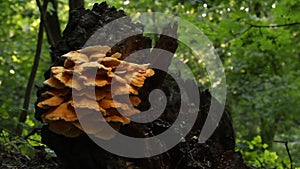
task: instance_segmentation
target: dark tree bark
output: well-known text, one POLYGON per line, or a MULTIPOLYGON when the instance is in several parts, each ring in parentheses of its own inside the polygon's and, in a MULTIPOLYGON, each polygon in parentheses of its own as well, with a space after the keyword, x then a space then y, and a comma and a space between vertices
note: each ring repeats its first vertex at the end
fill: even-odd
MULTIPOLYGON (((57 44, 61 38, 61 33, 60 24, 57 11, 58 3, 56 0, 46 0, 43 2, 49 4, 52 6, 51 11, 43 10, 40 9, 42 8, 39 8, 41 16, 41 19, 44 23, 44 25, 46 32, 48 43, 51 47, 57 45, 57 44)), ((53 62, 55 61, 55 57, 53 57, 53 55, 51 51, 50 51, 52 63, 53 62)), ((37 3, 40 3, 40 0, 37 0, 37 3)))
POLYGON ((71 11, 72 13, 72 11, 80 8, 84 8, 84 0, 69 0, 70 13, 71 11))
POLYGON ((77 9, 82 8, 84 8, 84 0, 69 0, 69 8, 70 6, 69 15, 69 21, 71 18, 72 12, 77 9))
POLYGON ((58 3, 57 0, 49 0, 49 2, 53 8, 52 9, 51 11, 47 11, 46 14, 46 21, 49 28, 47 32, 47 36, 48 42, 50 45, 54 45, 58 43, 58 42, 61 38, 61 33, 60 24, 57 11, 58 7, 58 3), (50 38, 51 40, 51 41, 49 40, 50 38))
MULTIPOLYGON (((200 92, 200 110, 195 124, 189 134, 185 137, 185 141, 181 142, 170 150, 160 155, 148 158, 138 159, 134 159, 118 156, 104 150, 93 142, 85 133, 75 138, 68 138, 54 133, 49 130, 47 124, 42 127, 42 141, 56 152, 56 153, 64 162, 66 168, 78 169, 82 168, 91 169, 97 168, 106 169, 177 169, 246 169, 247 167, 243 162, 241 154, 234 151, 235 145, 233 128, 230 119, 225 112, 219 125, 212 136, 206 143, 200 144, 196 138, 198 137, 206 119, 209 111, 211 100, 213 99, 208 91, 200 92)), ((125 15, 123 11, 117 11, 114 7, 110 7, 105 3, 95 4, 92 10, 86 10, 82 8, 73 11, 70 19, 61 39, 58 44, 52 47, 52 55, 57 59, 52 65, 63 65, 60 56, 70 51, 79 49, 83 46, 93 33, 106 24, 125 15)), ((133 122, 127 125, 121 126, 120 132, 126 135, 134 137, 147 137, 156 135, 164 131, 170 127, 175 120, 178 114, 180 103, 180 92, 176 82, 172 77, 161 71, 156 71, 154 76, 146 80, 145 85, 139 92, 140 97, 143 101, 138 109, 145 110, 150 106, 147 101, 149 92, 154 88, 158 88, 164 91, 168 100, 167 106, 163 114, 153 122, 145 124, 135 123, 133 122)), ((125 31, 139 30, 141 33, 135 36, 120 41, 114 46, 112 46, 112 51, 116 51, 122 53, 125 57, 138 50, 151 48, 151 39, 142 35, 143 30, 143 26, 129 22, 127 25, 128 29, 120 31, 115 34, 109 34, 109 30, 105 31, 98 37, 99 41, 95 41, 89 45, 109 45, 114 43, 109 41, 102 44, 101 39, 109 39, 110 36, 117 36, 125 31)), ((169 37, 161 36, 156 44, 155 48, 160 48, 174 53, 177 48, 177 41, 169 37)), ((36 106, 36 118, 41 120, 41 115, 47 111, 36 106)), ((155 53, 148 53, 151 57, 156 57, 154 63, 166 58, 155 53)), ((38 98, 37 103, 41 98, 41 93, 48 89, 44 85, 37 93, 38 98)), ((176 25, 169 25, 164 29, 170 29, 176 34, 176 25)), ((45 74, 45 79, 48 79, 50 75, 49 70, 45 74)), ((191 85, 191 81, 182 82, 187 86, 191 85)))

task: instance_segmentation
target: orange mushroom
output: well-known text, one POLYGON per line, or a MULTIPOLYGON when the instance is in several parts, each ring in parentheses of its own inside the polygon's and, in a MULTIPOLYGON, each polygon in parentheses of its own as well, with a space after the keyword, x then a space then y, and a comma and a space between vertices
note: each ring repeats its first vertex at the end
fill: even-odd
POLYGON ((78 52, 85 54, 90 56, 91 55, 95 53, 97 53, 106 54, 106 53, 111 51, 111 48, 108 46, 91 46, 78 50, 78 52))
POLYGON ((57 96, 53 96, 45 100, 38 103, 37 106, 41 108, 47 108, 55 106, 59 106, 64 100, 64 99, 57 96))
POLYGON ((99 101, 99 103, 100 107, 104 109, 113 108, 118 108, 125 109, 123 110, 129 109, 128 105, 123 103, 118 102, 114 100, 107 99, 103 99, 99 101))
POLYGON ((44 81, 43 84, 57 89, 61 89, 65 88, 65 85, 61 82, 55 78, 54 77, 50 77, 50 78, 44 81))
POLYGON ((44 109, 49 109, 46 113, 42 115, 42 121, 49 124, 49 129, 55 133, 64 135, 68 137, 77 137, 83 131, 93 135, 98 138, 107 140, 113 138, 116 132, 111 131, 119 129, 121 124, 125 125, 131 122, 129 117, 140 112, 136 107, 142 102, 138 95, 138 91, 144 84, 147 77, 153 76, 154 71, 148 68, 149 64, 138 64, 120 60, 122 57, 122 53, 110 53, 108 57, 107 52, 111 52, 111 48, 107 46, 92 46, 64 54, 61 58, 64 62, 63 66, 52 66, 50 78, 44 81, 44 85, 50 86, 49 90, 42 94, 44 100, 40 101, 37 106, 44 109), (80 122, 77 115, 75 110, 79 110, 80 112, 80 122), (113 129, 113 130, 106 125, 102 124, 107 122, 113 129), (86 123, 83 128, 79 122, 86 123), (99 119, 99 115, 104 117, 99 119))
POLYGON ((77 117, 73 107, 71 106, 69 102, 66 102, 61 104, 57 107, 54 107, 52 108, 46 113, 42 115, 42 118, 44 122, 55 121, 60 120, 69 121, 73 121, 77 120, 77 117))

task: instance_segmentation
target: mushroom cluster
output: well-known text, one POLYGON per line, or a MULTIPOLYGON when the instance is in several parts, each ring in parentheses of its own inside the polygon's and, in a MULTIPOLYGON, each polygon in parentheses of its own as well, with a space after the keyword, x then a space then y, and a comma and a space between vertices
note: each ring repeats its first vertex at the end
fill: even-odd
POLYGON ((119 53, 110 54, 111 48, 107 46, 91 46, 77 51, 72 51, 62 56, 64 66, 51 66, 51 78, 44 80, 44 84, 50 88, 42 94, 42 101, 38 102, 37 106, 43 109, 47 109, 47 113, 42 114, 42 121, 49 124, 49 129, 55 133, 64 135, 68 137, 77 137, 83 132, 83 128, 79 121, 75 110, 79 110, 84 113, 82 118, 85 122, 84 129, 88 128, 88 134, 92 134, 101 139, 111 139, 115 134, 98 124, 108 122, 111 127, 118 130, 121 125, 130 123, 130 116, 141 112, 135 107, 140 104, 141 100, 138 96, 138 89, 142 87, 146 78, 154 75, 154 71, 148 68, 149 64, 139 64, 128 62, 124 60, 120 60, 123 54, 119 53), (121 101, 127 98, 131 103, 121 101), (96 118, 102 114, 104 118, 96 118))

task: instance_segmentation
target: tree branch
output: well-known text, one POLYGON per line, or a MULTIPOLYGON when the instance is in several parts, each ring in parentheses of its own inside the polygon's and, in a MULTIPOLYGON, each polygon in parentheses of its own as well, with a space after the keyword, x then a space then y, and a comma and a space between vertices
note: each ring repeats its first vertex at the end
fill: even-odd
POLYGON ((40 129, 42 128, 36 128, 32 129, 25 137, 24 135, 24 140, 27 140, 28 138, 36 133, 37 133, 42 130, 40 129))
POLYGON ((258 25, 250 24, 249 23, 250 27, 257 28, 273 28, 282 27, 286 27, 291 26, 300 25, 300 22, 294 22, 296 23, 281 24, 266 25, 258 25))
MULTIPOLYGON (((41 21, 43 21, 43 25, 45 28, 46 32, 48 36, 48 41, 51 46, 54 46, 55 44, 55 42, 50 28, 48 24, 47 19, 46 9, 43 9, 41 5, 40 0, 36 0, 37 4, 38 7, 41 15, 41 21)), ((50 1, 46 0, 44 2, 44 4, 48 4, 48 2, 50 1)))
POLYGON ((69 13, 69 21, 71 19, 72 11, 79 8, 84 7, 84 0, 69 0, 69 8, 70 6, 69 13))
MULTIPOLYGON (((58 5, 58 4, 57 0, 49 0, 49 3, 51 3, 53 7, 53 11, 52 9, 49 13, 49 11, 46 12, 46 21, 47 25, 46 30, 48 42, 50 45, 57 44, 58 42, 61 38, 61 33, 60 24, 57 11, 58 5), (52 40, 52 42, 49 41, 52 40), (48 27, 49 26, 51 27, 48 27)), ((44 26, 46 26, 45 24, 44 26)))
MULTIPOLYGON (((29 106, 31 93, 34 81, 38 67, 40 58, 42 45, 44 28, 44 23, 42 19, 41 19, 38 33, 38 37, 35 56, 34 59, 34 61, 30 75, 27 85, 23 105, 22 111, 19 118, 19 123, 16 130, 17 134, 20 135, 22 134, 22 128, 21 123, 24 123, 28 114, 28 108, 29 106)), ((39 0, 37 0, 38 3, 41 9, 45 10, 47 6, 47 1, 45 1, 42 8, 40 5, 40 4, 39 0)))
POLYGON ((70 13, 72 10, 73 10, 84 7, 84 0, 69 0, 70 13))
POLYGON ((290 151, 288 145, 288 141, 276 141, 276 140, 273 142, 282 143, 284 144, 289 157, 290 163, 290 169, 293 169, 293 164, 292 155, 291 157, 290 151))
POLYGON ((285 27, 291 26, 300 25, 300 22, 296 22, 294 23, 285 24, 281 24, 277 25, 279 24, 267 25, 259 25, 249 24, 249 26, 236 34, 233 34, 233 38, 230 39, 225 42, 227 43, 239 37, 243 34, 247 32, 252 28, 270 28, 285 27))

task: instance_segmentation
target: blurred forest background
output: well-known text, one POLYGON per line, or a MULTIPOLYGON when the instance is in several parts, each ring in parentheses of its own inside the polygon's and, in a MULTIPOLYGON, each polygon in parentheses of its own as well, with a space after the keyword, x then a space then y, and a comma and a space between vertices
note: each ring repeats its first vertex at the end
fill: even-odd
MULTIPOLYGON (((227 103, 233 123, 236 136, 237 150, 241 151, 247 163, 262 168, 274 168, 281 169, 291 167, 289 153, 293 160, 293 168, 300 167, 300 68, 300 0, 267 0, 263 1, 257 0, 230 0, 226 1, 216 0, 141 0, 137 1, 123 0, 107 0, 108 4, 123 10, 132 17, 138 16, 140 12, 160 12, 177 15, 191 22, 203 31, 213 44, 224 65, 226 75, 227 91, 227 103)), ((11 150, 18 151, 30 157, 35 156, 33 146, 41 146, 40 137, 37 133, 31 135, 30 133, 41 126, 40 122, 34 119, 34 103, 36 99, 35 94, 37 89, 34 85, 41 86, 44 79, 43 74, 49 67, 52 61, 49 52, 51 42, 44 33, 41 54, 36 75, 30 96, 30 100, 28 110, 24 104, 25 94, 28 81, 34 61, 40 23, 40 13, 35 0, 0 0, 1 11, 0 16, 0 138, 1 150, 11 150), (20 121, 20 116, 23 111, 27 112, 25 122, 20 121)), ((188 64, 193 71, 202 89, 210 87, 209 80, 204 70, 205 65, 191 55, 190 51, 178 50, 176 56, 188 64)), ((68 20, 70 6, 67 0, 51 0, 46 10, 50 14, 58 14, 61 32, 64 28, 68 20)), ((84 0, 85 8, 91 8, 94 3, 102 1, 84 0)), ((52 151, 48 150, 49 156, 53 156, 52 151)))

